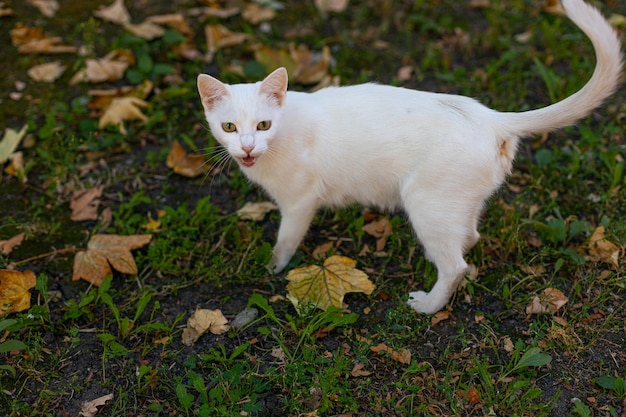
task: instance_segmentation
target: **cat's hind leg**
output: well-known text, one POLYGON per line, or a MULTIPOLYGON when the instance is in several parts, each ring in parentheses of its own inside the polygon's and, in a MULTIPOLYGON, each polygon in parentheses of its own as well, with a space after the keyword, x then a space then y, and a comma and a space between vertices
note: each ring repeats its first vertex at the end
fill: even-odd
POLYGON ((451 198, 444 193, 436 192, 421 193, 414 190, 409 196, 405 198, 405 206, 416 233, 423 246, 426 258, 435 264, 438 274, 437 280, 430 292, 418 291, 410 293, 408 304, 418 312, 430 314, 437 312, 443 308, 457 289, 465 274, 468 266, 463 257, 464 252, 467 247, 475 244, 478 239, 478 233, 475 227, 477 219, 473 218, 476 211, 467 203, 458 198, 451 198))

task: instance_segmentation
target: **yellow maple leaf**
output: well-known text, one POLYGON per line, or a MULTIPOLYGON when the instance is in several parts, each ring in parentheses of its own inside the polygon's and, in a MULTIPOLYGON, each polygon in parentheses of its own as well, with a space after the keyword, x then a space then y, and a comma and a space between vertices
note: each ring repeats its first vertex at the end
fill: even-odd
POLYGON ((0 317, 9 312, 18 312, 26 310, 30 307, 30 301, 31 297, 29 289, 34 287, 36 283, 36 278, 34 273, 28 270, 23 272, 8 270, 0 270, 0 317))
POLYGON ((72 280, 77 280, 82 279, 92 283, 96 286, 99 286, 105 278, 112 274, 112 268, 122 273, 127 274, 134 275, 138 273, 138 268, 130 251, 146 245, 151 239, 152 235, 132 235, 126 236, 97 234, 92 237, 88 243, 87 250, 76 254, 74 261, 73 275, 72 280))
POLYGON ((355 268, 356 261, 347 257, 336 255, 326 259, 321 267, 316 265, 291 270, 286 278, 289 282, 287 286, 288 293, 287 297, 299 312, 304 308, 311 306, 326 310, 331 306, 342 308, 344 294, 351 292, 361 292, 368 295, 372 293, 375 287, 364 272, 355 268))

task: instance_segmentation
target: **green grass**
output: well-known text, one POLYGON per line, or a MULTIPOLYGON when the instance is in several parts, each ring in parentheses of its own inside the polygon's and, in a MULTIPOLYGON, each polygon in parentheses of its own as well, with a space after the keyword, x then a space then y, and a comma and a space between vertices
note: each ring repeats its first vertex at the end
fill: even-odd
MULTIPOLYGON (((0 242, 24 231, 27 240, 8 255, 0 253, 0 268, 32 269, 38 276, 30 310, 0 318, 0 416, 78 415, 82 403, 113 393, 98 415, 205 416, 258 415, 404 415, 618 416, 624 413, 624 353, 625 293, 623 248, 626 243, 625 113, 623 89, 577 126, 523 142, 512 176, 486 206, 480 230, 483 239, 465 256, 479 271, 455 296, 450 317, 434 325, 430 317, 418 315, 406 305, 406 293, 433 285, 436 269, 424 259, 409 224, 401 212, 389 214, 393 229, 382 254, 359 254, 365 244, 375 247, 375 239, 361 230, 371 214, 360 207, 320 212, 290 267, 315 263, 310 253, 321 243, 336 242, 330 252, 355 258, 378 287, 373 295, 348 294, 346 313, 313 311, 300 317, 285 298, 285 279, 265 271, 280 215, 273 211, 261 222, 242 221, 233 213, 246 202, 265 199, 261 191, 247 182, 232 162, 217 174, 191 180, 174 174, 164 165, 170 145, 175 139, 193 151, 207 152, 216 145, 204 126, 195 86, 196 74, 210 71, 230 82, 257 81, 265 72, 247 44, 218 50, 212 63, 178 58, 170 49, 184 38, 171 28, 162 39, 146 41, 91 16, 92 5, 79 6, 62 5, 61 18, 43 19, 25 5, 15 5, 16 17, 0 17, 0 29, 5 34, 19 21, 44 26, 46 32, 86 46, 86 57, 59 57, 71 70, 52 85, 30 83, 25 93, 33 98, 14 102, 4 95, 0 99, 0 123, 16 129, 27 123, 29 138, 23 147, 28 183, 0 174, 0 242), (88 85, 67 86, 71 75, 87 57, 102 56, 112 48, 130 48, 138 59, 118 85, 134 85, 148 79, 156 84, 145 123, 128 122, 126 135, 112 128, 100 131, 88 104, 88 85), (71 282, 73 256, 95 234, 143 234, 150 218, 155 219, 163 212, 150 245, 132 252, 140 270, 136 276, 116 274, 97 289, 82 281, 71 282), (221 335, 205 334, 191 347, 183 345, 180 333, 197 306, 220 310, 231 320, 247 307, 259 314, 244 326, 221 335), (69 202, 73 190, 105 185, 100 212, 109 208, 111 217, 81 223, 69 221, 69 202), (604 226, 607 238, 621 247, 619 268, 588 257, 588 239, 597 226, 604 226), (570 301, 555 314, 527 315, 525 306, 546 287, 560 289, 570 301), (393 354, 410 351, 410 361, 401 364, 393 354)), ((287 1, 264 32, 237 15, 226 19, 191 19, 195 42, 205 51, 203 23, 218 23, 253 36, 258 43, 278 49, 303 42, 315 51, 329 45, 336 64, 330 70, 345 84, 373 81, 432 91, 466 94, 498 110, 517 111, 540 107, 578 90, 593 70, 593 50, 584 36, 565 19, 541 12, 539 2, 506 0, 478 10, 451 0, 351 3, 347 12, 322 17, 309 2, 287 1), (413 65, 414 77, 400 82, 396 72, 403 65, 413 65), (524 43, 515 38, 523 32, 532 34, 524 43)), ((25 70, 54 56, 18 55, 13 46, 0 52, 11 68, 0 82, 3 91, 14 91, 14 80, 26 81, 25 70)), ((174 12, 169 5, 130 8, 135 22, 155 13, 174 12)), ((603 12, 626 14, 626 6, 616 1, 603 12)), ((199 4, 183 1, 183 13, 199 4)), ((295 85, 291 88, 306 91, 310 86, 295 85)))

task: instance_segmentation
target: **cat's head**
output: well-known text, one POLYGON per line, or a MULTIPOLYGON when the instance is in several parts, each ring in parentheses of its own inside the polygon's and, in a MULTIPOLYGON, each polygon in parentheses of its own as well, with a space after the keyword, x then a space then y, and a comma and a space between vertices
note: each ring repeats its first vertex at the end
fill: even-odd
POLYGON ((269 149, 269 145, 279 127, 280 119, 285 101, 288 82, 288 76, 285 68, 279 68, 266 77, 261 83, 227 85, 208 75, 202 74, 198 76, 197 83, 206 118, 214 136, 227 150, 232 157, 242 166, 251 167, 269 149))

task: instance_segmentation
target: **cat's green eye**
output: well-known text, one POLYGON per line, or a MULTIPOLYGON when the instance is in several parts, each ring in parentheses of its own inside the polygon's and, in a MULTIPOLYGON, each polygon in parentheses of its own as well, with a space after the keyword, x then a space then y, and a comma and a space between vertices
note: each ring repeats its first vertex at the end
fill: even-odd
POLYGON ((271 121, 262 121, 257 124, 257 130, 265 131, 269 129, 271 126, 271 121))
POLYGON ((224 131, 229 133, 231 132, 235 132, 237 129, 235 124, 231 122, 225 122, 227 123, 222 123, 221 126, 224 131))

